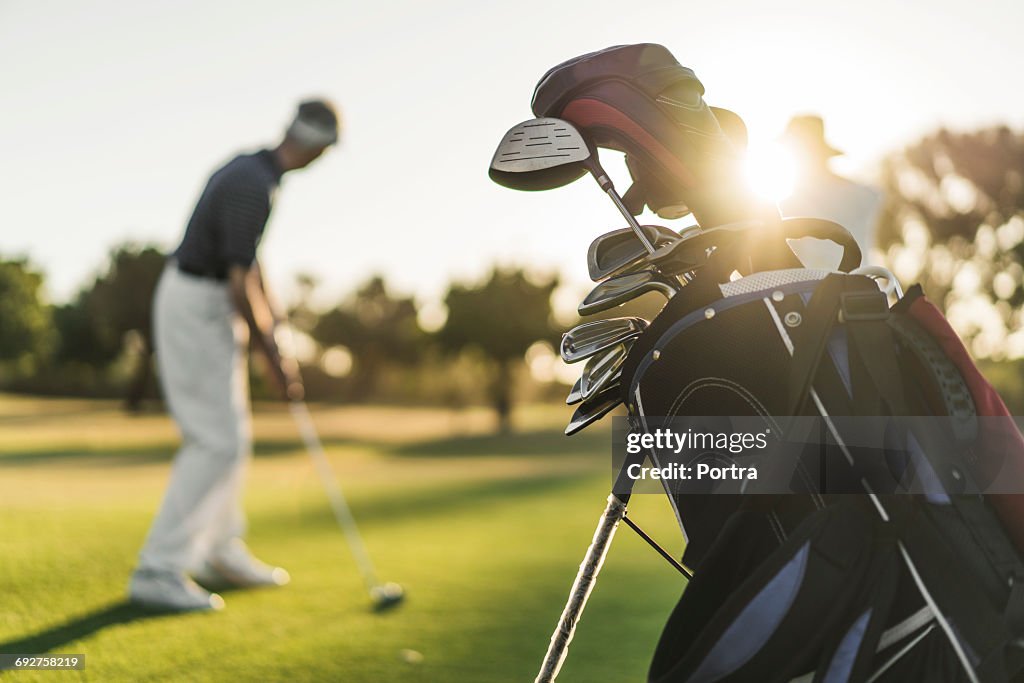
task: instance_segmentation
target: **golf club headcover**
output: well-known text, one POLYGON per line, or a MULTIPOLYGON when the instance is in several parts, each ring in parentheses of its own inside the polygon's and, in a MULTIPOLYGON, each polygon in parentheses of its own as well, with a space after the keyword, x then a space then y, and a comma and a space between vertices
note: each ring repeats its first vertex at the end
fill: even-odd
POLYGON ((745 141, 745 128, 738 116, 726 110, 712 110, 703 100, 704 88, 692 70, 682 66, 665 47, 655 44, 638 44, 613 47, 572 59, 549 70, 537 85, 532 104, 535 115, 563 118, 577 126, 598 146, 624 152, 636 186, 627 193, 629 210, 638 214, 645 204, 664 218, 677 218, 691 211, 704 228, 763 215, 763 209, 742 182, 740 145, 745 141))

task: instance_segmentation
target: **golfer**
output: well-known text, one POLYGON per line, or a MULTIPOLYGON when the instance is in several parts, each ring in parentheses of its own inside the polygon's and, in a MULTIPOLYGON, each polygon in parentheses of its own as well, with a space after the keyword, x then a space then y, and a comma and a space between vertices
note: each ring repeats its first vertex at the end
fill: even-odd
POLYGON ((265 564, 251 555, 243 540, 246 524, 241 502, 244 475, 251 452, 251 420, 248 393, 246 351, 250 341, 267 359, 271 376, 285 398, 302 399, 302 385, 292 361, 282 358, 273 334, 280 319, 268 295, 256 254, 282 174, 307 166, 338 140, 338 117, 330 103, 318 99, 302 102, 282 141, 274 148, 237 156, 212 175, 198 201, 181 242, 164 271, 155 293, 154 316, 157 363, 164 395, 182 436, 182 445, 175 458, 164 499, 149 532, 128 587, 131 601, 141 606, 164 610, 206 610, 223 608, 224 600, 210 590, 282 585, 290 581, 286 570, 265 564))
MULTIPOLYGON (((849 230, 862 250, 865 265, 874 260, 874 234, 884 197, 877 189, 857 183, 838 175, 831 170, 829 163, 832 158, 843 153, 826 142, 823 118, 815 115, 799 115, 791 119, 781 140, 793 152, 797 166, 797 179, 792 195, 780 203, 780 210, 785 217, 798 216, 823 218, 839 223, 849 230)), ((805 267, 832 270, 836 269, 842 257, 842 248, 833 243, 809 238, 792 241, 791 246, 805 267)))

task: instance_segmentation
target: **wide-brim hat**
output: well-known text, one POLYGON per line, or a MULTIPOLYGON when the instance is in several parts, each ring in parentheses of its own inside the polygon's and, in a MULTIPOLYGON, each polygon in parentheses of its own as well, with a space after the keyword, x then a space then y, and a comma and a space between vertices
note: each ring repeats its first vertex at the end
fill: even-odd
POLYGON ((797 148, 815 156, 824 157, 830 157, 844 154, 842 151, 830 145, 826 140, 823 119, 816 115, 801 115, 792 117, 780 139, 783 143, 797 148))

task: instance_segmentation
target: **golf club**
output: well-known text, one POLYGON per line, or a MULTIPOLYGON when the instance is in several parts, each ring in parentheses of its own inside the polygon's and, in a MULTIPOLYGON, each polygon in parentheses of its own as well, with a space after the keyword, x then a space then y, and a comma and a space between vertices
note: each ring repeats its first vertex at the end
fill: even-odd
POLYGON ((373 601, 375 610, 379 611, 395 606, 404 599, 404 590, 399 584, 379 581, 374 567, 338 480, 329 463, 307 406, 303 400, 291 400, 289 407, 303 441, 321 479, 335 517, 346 538, 373 601))
POLYGON ((581 402, 583 400, 582 393, 582 378, 578 378, 571 389, 566 399, 566 405, 574 405, 581 402))
POLYGON ((632 340, 620 344, 592 357, 587 363, 581 377, 581 395, 585 401, 596 395, 621 375, 621 370, 629 349, 632 345, 632 340))
POLYGON ((625 340, 639 336, 647 328, 647 321, 637 317, 621 317, 588 322, 577 326, 563 335, 560 347, 561 358, 567 363, 575 363, 590 357, 625 340))
POLYGON ((621 392, 618 386, 608 388, 587 400, 585 400, 578 406, 565 430, 566 436, 571 436, 599 420, 622 402, 621 392))
POLYGON ((612 182, 602 167, 594 149, 579 130, 567 121, 551 117, 527 120, 510 129, 499 144, 490 164, 489 176, 497 183, 509 188, 529 191, 552 189, 572 182, 589 172, 615 205, 648 253, 655 252, 655 246, 623 203, 612 182))
MULTIPOLYGON (((606 233, 596 238, 588 248, 587 261, 589 276, 595 283, 613 275, 643 266, 645 256, 649 255, 643 244, 637 240, 631 228, 623 228, 606 233)), ((680 234, 668 228, 654 225, 644 225, 642 228, 657 249, 680 240, 680 234)))
MULTIPOLYGON (((367 549, 337 477, 330 464, 306 402, 300 399, 290 399, 289 408, 299 433, 319 475, 335 518, 344 535, 368 590, 376 611, 382 611, 397 605, 405 598, 404 589, 397 583, 379 581, 367 549)), ((279 347, 296 366, 294 337, 288 324, 278 326, 277 334, 279 347)))
POLYGON ((592 315, 618 306, 651 291, 656 291, 671 299, 678 291, 677 285, 653 269, 619 274, 599 283, 585 298, 578 308, 579 316, 592 315))

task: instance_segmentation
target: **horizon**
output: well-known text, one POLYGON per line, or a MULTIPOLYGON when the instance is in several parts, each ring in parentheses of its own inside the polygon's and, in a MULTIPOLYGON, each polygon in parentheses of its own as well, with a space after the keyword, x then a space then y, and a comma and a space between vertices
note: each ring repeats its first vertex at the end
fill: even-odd
MULTIPOLYGON (((0 256, 25 256, 46 274, 48 297, 65 302, 96 273, 110 249, 124 240, 173 250, 205 180, 214 168, 237 152, 275 142, 299 99, 315 93, 337 101, 345 122, 341 145, 308 170, 286 178, 260 254, 275 287, 290 299, 295 274, 312 272, 322 280, 317 300, 334 301, 374 274, 381 274, 396 292, 415 296, 420 305, 436 305, 449 282, 478 280, 496 264, 559 272, 568 287, 586 283, 585 251, 593 237, 621 225, 621 219, 593 183, 580 182, 554 193, 519 194, 491 184, 485 167, 502 132, 528 116, 533 85, 548 67, 577 54, 627 42, 662 42, 703 80, 708 103, 737 111, 748 124, 752 149, 772 143, 791 115, 810 111, 823 115, 830 142, 846 152, 837 169, 867 179, 882 156, 943 126, 966 129, 1001 123, 1019 128, 1024 120, 1024 95, 1006 87, 1010 68, 1024 57, 1024 47, 1011 39, 1024 9, 983 2, 964 8, 951 2, 806 6, 793 2, 682 9, 670 3, 644 3, 622 16, 608 0, 546 8, 547 23, 502 5, 386 3, 350 15, 343 7, 309 1, 284 7, 267 1, 249 4, 245 13, 192 0, 156 8, 109 1, 96 7, 11 1, 0 7, 0 58, 19 67, 0 74, 0 103, 10 120, 0 135, 8 226, 0 256), (967 30, 973 23, 989 26, 985 34, 967 30), (731 19, 738 11, 748 16, 742 25, 731 19), (765 60, 742 58, 761 51, 765 60)), ((608 163, 621 192, 628 184, 620 159, 608 163)))

